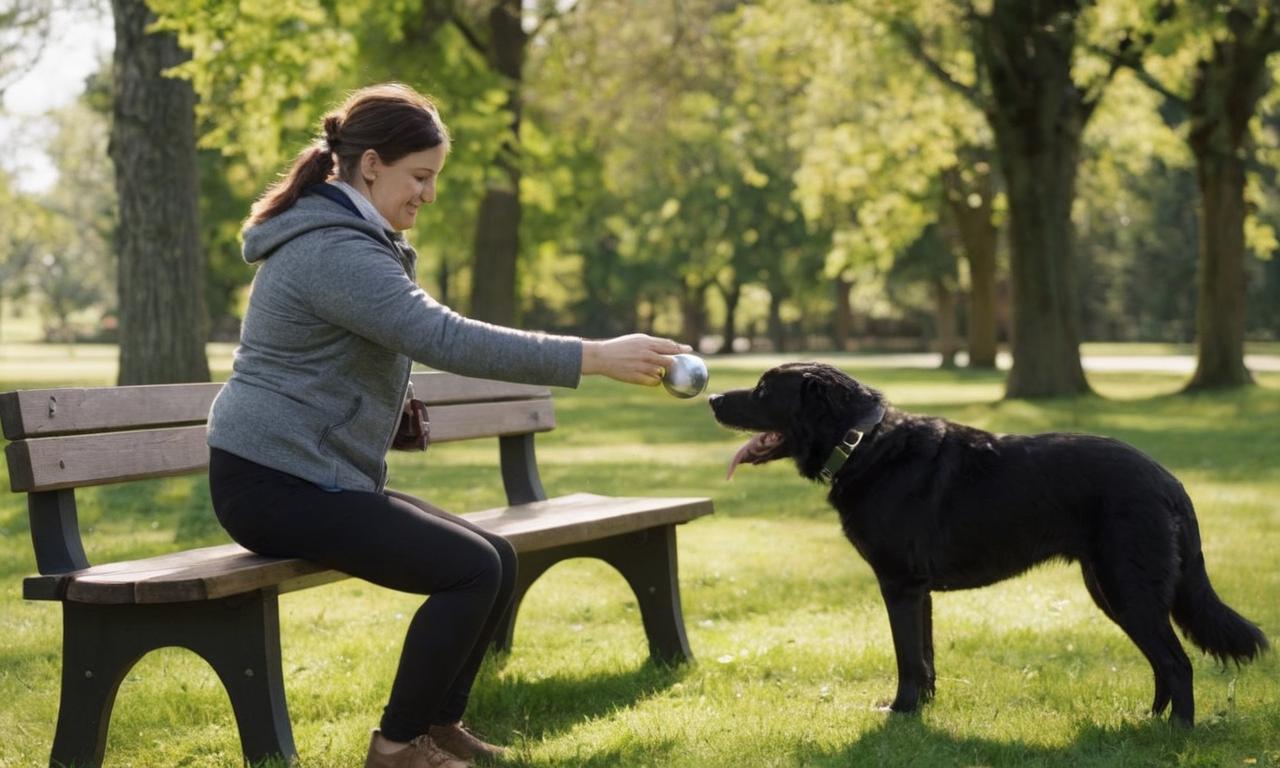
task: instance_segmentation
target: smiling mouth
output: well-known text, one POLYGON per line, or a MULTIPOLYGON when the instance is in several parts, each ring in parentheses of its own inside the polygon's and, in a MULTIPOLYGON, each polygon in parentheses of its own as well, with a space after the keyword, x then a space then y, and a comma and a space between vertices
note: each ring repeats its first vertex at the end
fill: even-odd
POLYGON ((737 451, 728 468, 726 479, 731 479, 738 465, 742 463, 759 464, 776 460, 790 455, 790 451, 782 432, 762 432, 754 435, 737 451))

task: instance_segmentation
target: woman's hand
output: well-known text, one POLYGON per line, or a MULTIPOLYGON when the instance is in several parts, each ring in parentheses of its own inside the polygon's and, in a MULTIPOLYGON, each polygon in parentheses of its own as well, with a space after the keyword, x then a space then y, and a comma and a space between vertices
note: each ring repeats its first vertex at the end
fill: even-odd
POLYGON ((583 341, 582 374, 587 375, 598 374, 623 382, 651 386, 659 385, 665 371, 672 363, 672 355, 691 352, 691 347, 671 340, 653 337, 645 334, 633 334, 602 341, 583 341))

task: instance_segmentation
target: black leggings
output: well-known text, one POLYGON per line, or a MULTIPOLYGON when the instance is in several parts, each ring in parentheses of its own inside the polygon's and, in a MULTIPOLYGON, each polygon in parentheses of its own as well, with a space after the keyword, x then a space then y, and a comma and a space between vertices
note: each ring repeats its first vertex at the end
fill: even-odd
POLYGON ((262 555, 302 558, 391 589, 431 595, 411 620, 388 702, 379 725, 385 737, 405 742, 427 731, 430 725, 460 721, 477 671, 514 591, 517 555, 505 539, 411 497, 394 492, 326 491, 311 483, 215 448, 211 450, 209 471, 212 502, 219 521, 237 543, 262 555))

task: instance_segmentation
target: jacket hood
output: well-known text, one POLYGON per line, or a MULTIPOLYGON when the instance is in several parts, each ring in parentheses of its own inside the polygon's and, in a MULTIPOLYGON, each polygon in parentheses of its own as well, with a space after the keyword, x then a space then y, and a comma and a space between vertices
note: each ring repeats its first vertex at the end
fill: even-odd
POLYGON ((364 233, 394 248, 390 235, 379 226, 367 221, 340 204, 321 194, 304 194, 291 208, 276 216, 253 226, 243 232, 243 257, 246 262, 253 263, 266 259, 285 243, 301 235, 314 230, 336 227, 351 229, 364 233))

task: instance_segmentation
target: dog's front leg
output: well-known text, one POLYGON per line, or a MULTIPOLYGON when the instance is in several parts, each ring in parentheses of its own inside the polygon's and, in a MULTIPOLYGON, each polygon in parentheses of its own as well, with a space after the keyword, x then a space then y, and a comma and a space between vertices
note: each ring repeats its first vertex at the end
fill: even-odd
POLYGON ((895 712, 915 712, 922 701, 931 698, 933 686, 931 664, 926 663, 925 629, 924 612, 929 596, 927 589, 913 586, 909 587, 882 582, 881 588, 888 612, 892 636, 897 660, 898 686, 895 698, 888 708, 895 712))

